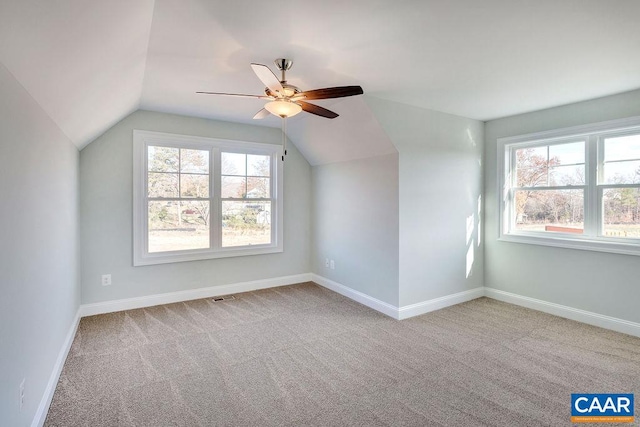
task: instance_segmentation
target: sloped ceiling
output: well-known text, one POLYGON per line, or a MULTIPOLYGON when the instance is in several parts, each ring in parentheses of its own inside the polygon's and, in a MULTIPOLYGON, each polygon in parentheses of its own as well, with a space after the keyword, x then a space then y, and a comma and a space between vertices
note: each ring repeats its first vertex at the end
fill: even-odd
POLYGON ((111 0, 107 1, 67 0, 2 0, 0 4, 0 60, 63 131, 79 147, 83 147, 121 119, 138 108, 141 96, 154 0, 111 0))
MULTIPOLYGON (((252 61, 272 66, 275 57, 294 58, 294 66, 288 75, 289 82, 304 89, 356 84, 362 85, 367 95, 480 120, 496 118, 640 88, 640 25, 640 0, 562 0, 455 0, 348 0, 309 1, 305 0, 134 0, 8 0, 0 2, 0 60, 75 144, 81 148, 119 120, 138 108, 223 120, 256 124, 251 118, 264 104, 259 100, 195 95, 198 90, 260 94, 264 88, 248 66, 252 61)), ((364 101, 355 99, 318 102, 342 115, 333 121, 301 114, 289 120, 290 137, 314 165, 366 156, 392 149, 364 101)), ((264 126, 280 127, 279 119, 272 116, 258 123, 264 126)))
POLYGON ((312 115, 302 114, 295 116, 287 126, 287 134, 311 165, 325 164, 383 155, 397 152, 396 148, 365 101, 363 96, 323 101, 323 106, 335 111, 340 111, 341 116, 327 124, 327 120, 312 115))

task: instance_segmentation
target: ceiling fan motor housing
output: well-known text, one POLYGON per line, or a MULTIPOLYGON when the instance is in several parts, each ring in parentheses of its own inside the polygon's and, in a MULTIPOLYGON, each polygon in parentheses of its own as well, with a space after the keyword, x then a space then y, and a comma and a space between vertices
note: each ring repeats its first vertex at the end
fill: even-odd
MULTIPOLYGON (((289 84, 283 83, 282 82, 283 92, 280 94, 283 95, 287 98, 294 96, 296 94, 301 93, 301 90, 297 87, 289 84)), ((276 92, 271 91, 268 87, 264 89, 267 96, 272 96, 278 98, 279 94, 276 92)))

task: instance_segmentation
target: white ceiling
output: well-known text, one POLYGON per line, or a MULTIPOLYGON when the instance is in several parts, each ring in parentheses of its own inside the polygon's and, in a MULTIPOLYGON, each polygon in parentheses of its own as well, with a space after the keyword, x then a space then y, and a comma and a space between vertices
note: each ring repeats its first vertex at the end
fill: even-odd
POLYGON ((0 60, 72 141, 81 148, 138 107, 140 103, 154 0, 111 0, 107 1, 81 0, 0 0, 0 60))
MULTIPOLYGON (((263 86, 248 66, 252 61, 272 66, 275 57, 292 57, 295 62, 287 80, 303 89, 360 84, 368 95, 481 120, 491 119, 640 88, 640 1, 636 0, 325 0, 321 1, 301 0, 132 0, 1 0, 0 5, 0 60, 77 146, 81 147, 137 108, 247 123, 262 106, 262 100, 195 95, 196 90, 261 94, 263 86)), ((313 164, 336 161, 333 156, 340 145, 355 144, 338 157, 345 160, 359 150, 385 151, 384 135, 373 136, 378 125, 363 101, 343 100, 327 104, 342 116, 332 121, 301 114, 290 120, 291 138, 313 164), (361 126, 366 136, 354 141, 361 126)), ((275 127, 281 124, 272 116, 258 124, 275 127)))

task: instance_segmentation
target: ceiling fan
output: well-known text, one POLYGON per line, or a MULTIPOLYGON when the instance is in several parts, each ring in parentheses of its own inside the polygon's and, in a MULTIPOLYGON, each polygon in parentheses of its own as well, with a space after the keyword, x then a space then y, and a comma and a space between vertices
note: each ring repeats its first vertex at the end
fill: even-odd
POLYGON ((359 86, 347 86, 318 89, 306 91, 301 91, 298 87, 288 84, 286 80, 286 72, 292 67, 293 63, 292 59, 279 58, 274 61, 281 74, 281 79, 277 78, 270 68, 262 64, 252 63, 251 67, 257 76, 266 86, 264 95, 251 95, 213 92, 195 92, 202 94, 244 97, 270 100, 261 110, 256 113, 253 119, 263 119, 271 113, 284 119, 295 115, 303 111, 326 118, 332 119, 338 117, 338 114, 320 106, 307 102, 309 100, 315 100, 345 97, 363 94, 363 89, 359 86))

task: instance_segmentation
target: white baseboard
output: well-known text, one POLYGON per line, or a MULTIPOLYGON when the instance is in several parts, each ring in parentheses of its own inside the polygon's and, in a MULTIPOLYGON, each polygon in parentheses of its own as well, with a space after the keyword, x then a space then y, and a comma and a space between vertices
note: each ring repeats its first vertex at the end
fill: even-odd
POLYGON ((313 273, 312 280, 316 283, 331 290, 389 316, 395 319, 400 320, 427 313, 481 297, 484 295, 484 288, 480 287, 470 290, 425 301, 407 306, 399 307, 387 303, 377 299, 339 283, 313 273))
POLYGON ((81 305, 80 310, 81 317, 160 305, 230 294, 288 285, 311 281, 311 273, 302 274, 231 284, 181 291, 138 297, 81 305))
POLYGON ((433 299, 410 305, 399 307, 394 306, 319 275, 313 273, 311 279, 318 284, 391 317, 395 319, 402 320, 479 298, 483 296, 566 318, 588 324, 631 335, 640 337, 640 323, 633 322, 554 303, 540 300, 486 287, 481 287, 433 299))
POLYGON ((353 300, 391 317, 398 320, 398 307, 372 297, 368 295, 316 274, 312 274, 312 281, 322 286, 353 300))
POLYGON ((473 289, 445 296, 425 301, 418 303, 400 307, 398 310, 398 319, 401 320, 420 315, 472 300, 484 296, 484 287, 478 287, 473 289))
POLYGON ((67 357, 76 334, 80 319, 80 311, 78 310, 65 338, 63 345, 59 353, 43 395, 32 422, 31 427, 43 427, 56 387, 67 357))
POLYGON ((491 288, 485 287, 485 296, 498 300, 529 308, 584 323, 627 334, 640 337, 640 323, 633 322, 621 319, 599 314, 558 304, 523 296, 491 288))

